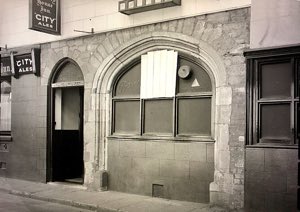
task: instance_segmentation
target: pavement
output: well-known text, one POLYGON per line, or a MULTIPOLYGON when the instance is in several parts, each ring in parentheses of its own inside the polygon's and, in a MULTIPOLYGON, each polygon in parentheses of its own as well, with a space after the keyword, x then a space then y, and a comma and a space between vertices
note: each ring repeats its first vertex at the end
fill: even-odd
POLYGON ((40 183, 28 181, 0 177, 0 193, 28 198, 75 207, 80 209, 101 212, 226 212, 227 210, 208 204, 164 199, 132 194, 110 191, 90 191, 81 185, 61 183, 40 183))

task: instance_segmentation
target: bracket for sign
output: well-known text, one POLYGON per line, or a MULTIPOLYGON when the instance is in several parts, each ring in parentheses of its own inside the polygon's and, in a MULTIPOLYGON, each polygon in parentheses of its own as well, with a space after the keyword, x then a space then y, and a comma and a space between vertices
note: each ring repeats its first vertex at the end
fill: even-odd
POLYGON ((40 49, 32 48, 31 51, 32 63, 33 71, 34 75, 39 76, 40 74, 40 49))
POLYGON ((15 76, 13 77, 18 78, 18 76, 16 75, 14 63, 14 56, 15 52, 11 51, 13 52, 10 52, 10 56, 11 66, 11 70, 12 76, 15 76))
POLYGON ((90 34, 94 34, 94 28, 91 28, 91 31, 87 31, 79 30, 74 29, 74 32, 80 32, 90 34))

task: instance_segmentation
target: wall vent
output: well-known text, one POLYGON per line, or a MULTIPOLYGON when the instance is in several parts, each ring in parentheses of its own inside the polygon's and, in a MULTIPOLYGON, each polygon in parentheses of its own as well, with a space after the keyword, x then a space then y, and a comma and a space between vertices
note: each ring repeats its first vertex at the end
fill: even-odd
POLYGON ((164 186, 159 184, 152 184, 152 196, 155 197, 163 198, 164 196, 164 186))

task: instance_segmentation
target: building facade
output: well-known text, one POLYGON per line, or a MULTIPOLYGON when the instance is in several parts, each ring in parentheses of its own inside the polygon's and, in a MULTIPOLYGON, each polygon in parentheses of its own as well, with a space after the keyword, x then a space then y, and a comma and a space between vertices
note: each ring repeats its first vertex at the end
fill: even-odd
MULTIPOLYGON (((19 39, 19 35, 13 30, 8 33, 1 33, 1 46, 8 45, 8 50, 1 50, 3 67, 10 67, 5 62, 12 54, 16 60, 33 49, 40 49, 40 73, 1 76, 1 137, 0 176, 43 182, 60 181, 80 183, 92 190, 113 190, 164 198, 217 204, 229 208, 245 208, 250 210, 271 211, 275 200, 282 203, 282 210, 296 211, 297 171, 297 139, 296 110, 299 99, 297 95, 299 60, 299 51, 295 40, 283 44, 291 46, 280 63, 284 68, 291 68, 289 78, 278 69, 273 80, 280 86, 280 80, 292 81, 294 91, 289 95, 267 102, 253 94, 263 85, 256 80, 258 71, 251 71, 255 64, 268 58, 263 51, 256 51, 257 47, 264 48, 269 46, 267 39, 273 36, 267 33, 262 42, 252 38, 252 25, 258 26, 253 15, 258 3, 245 1, 232 1, 224 7, 221 1, 209 4, 204 1, 181 1, 181 5, 127 16, 117 12, 118 1, 112 1, 102 9, 100 2, 92 1, 67 3, 62 0, 62 35, 57 37, 28 30, 29 42, 19 39), (92 27, 96 32, 85 36, 78 36, 73 30, 81 28, 89 32, 92 27), (76 17, 70 13, 87 8, 94 7, 91 14, 81 14, 76 17), (272 122, 283 120, 283 124, 275 125, 275 129, 284 129, 273 135, 274 129, 269 127, 272 122), (256 109, 259 104, 268 105, 272 109, 256 109), (255 124, 259 118, 260 133, 256 132, 255 124), (273 113, 284 114, 276 119, 271 119, 273 113), (274 145, 274 141, 285 141, 284 145, 274 145), (286 136, 293 126, 293 137, 286 136), (283 107, 273 107, 280 102, 283 107), (264 145, 266 139, 272 140, 264 145)), ((276 89, 267 87, 267 94, 272 96, 276 89)), ((277 92, 285 92, 291 85, 285 85, 277 92)), ((277 50, 271 56, 284 54, 277 50)), ((284 45, 276 40, 275 45, 284 45)), ((273 75, 266 71, 267 78, 273 75)))

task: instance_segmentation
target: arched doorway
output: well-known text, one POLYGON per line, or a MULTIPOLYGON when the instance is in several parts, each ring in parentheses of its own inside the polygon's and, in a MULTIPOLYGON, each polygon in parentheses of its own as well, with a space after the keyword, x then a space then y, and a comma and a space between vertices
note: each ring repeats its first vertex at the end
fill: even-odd
POLYGON ((50 135, 49 137, 50 141, 48 147, 48 181, 60 181, 83 184, 84 169, 83 162, 83 118, 84 82, 82 73, 78 65, 72 60, 67 59, 57 65, 57 66, 51 78, 50 85, 51 85, 50 92, 50 102, 49 106, 50 118, 49 129, 50 135))

